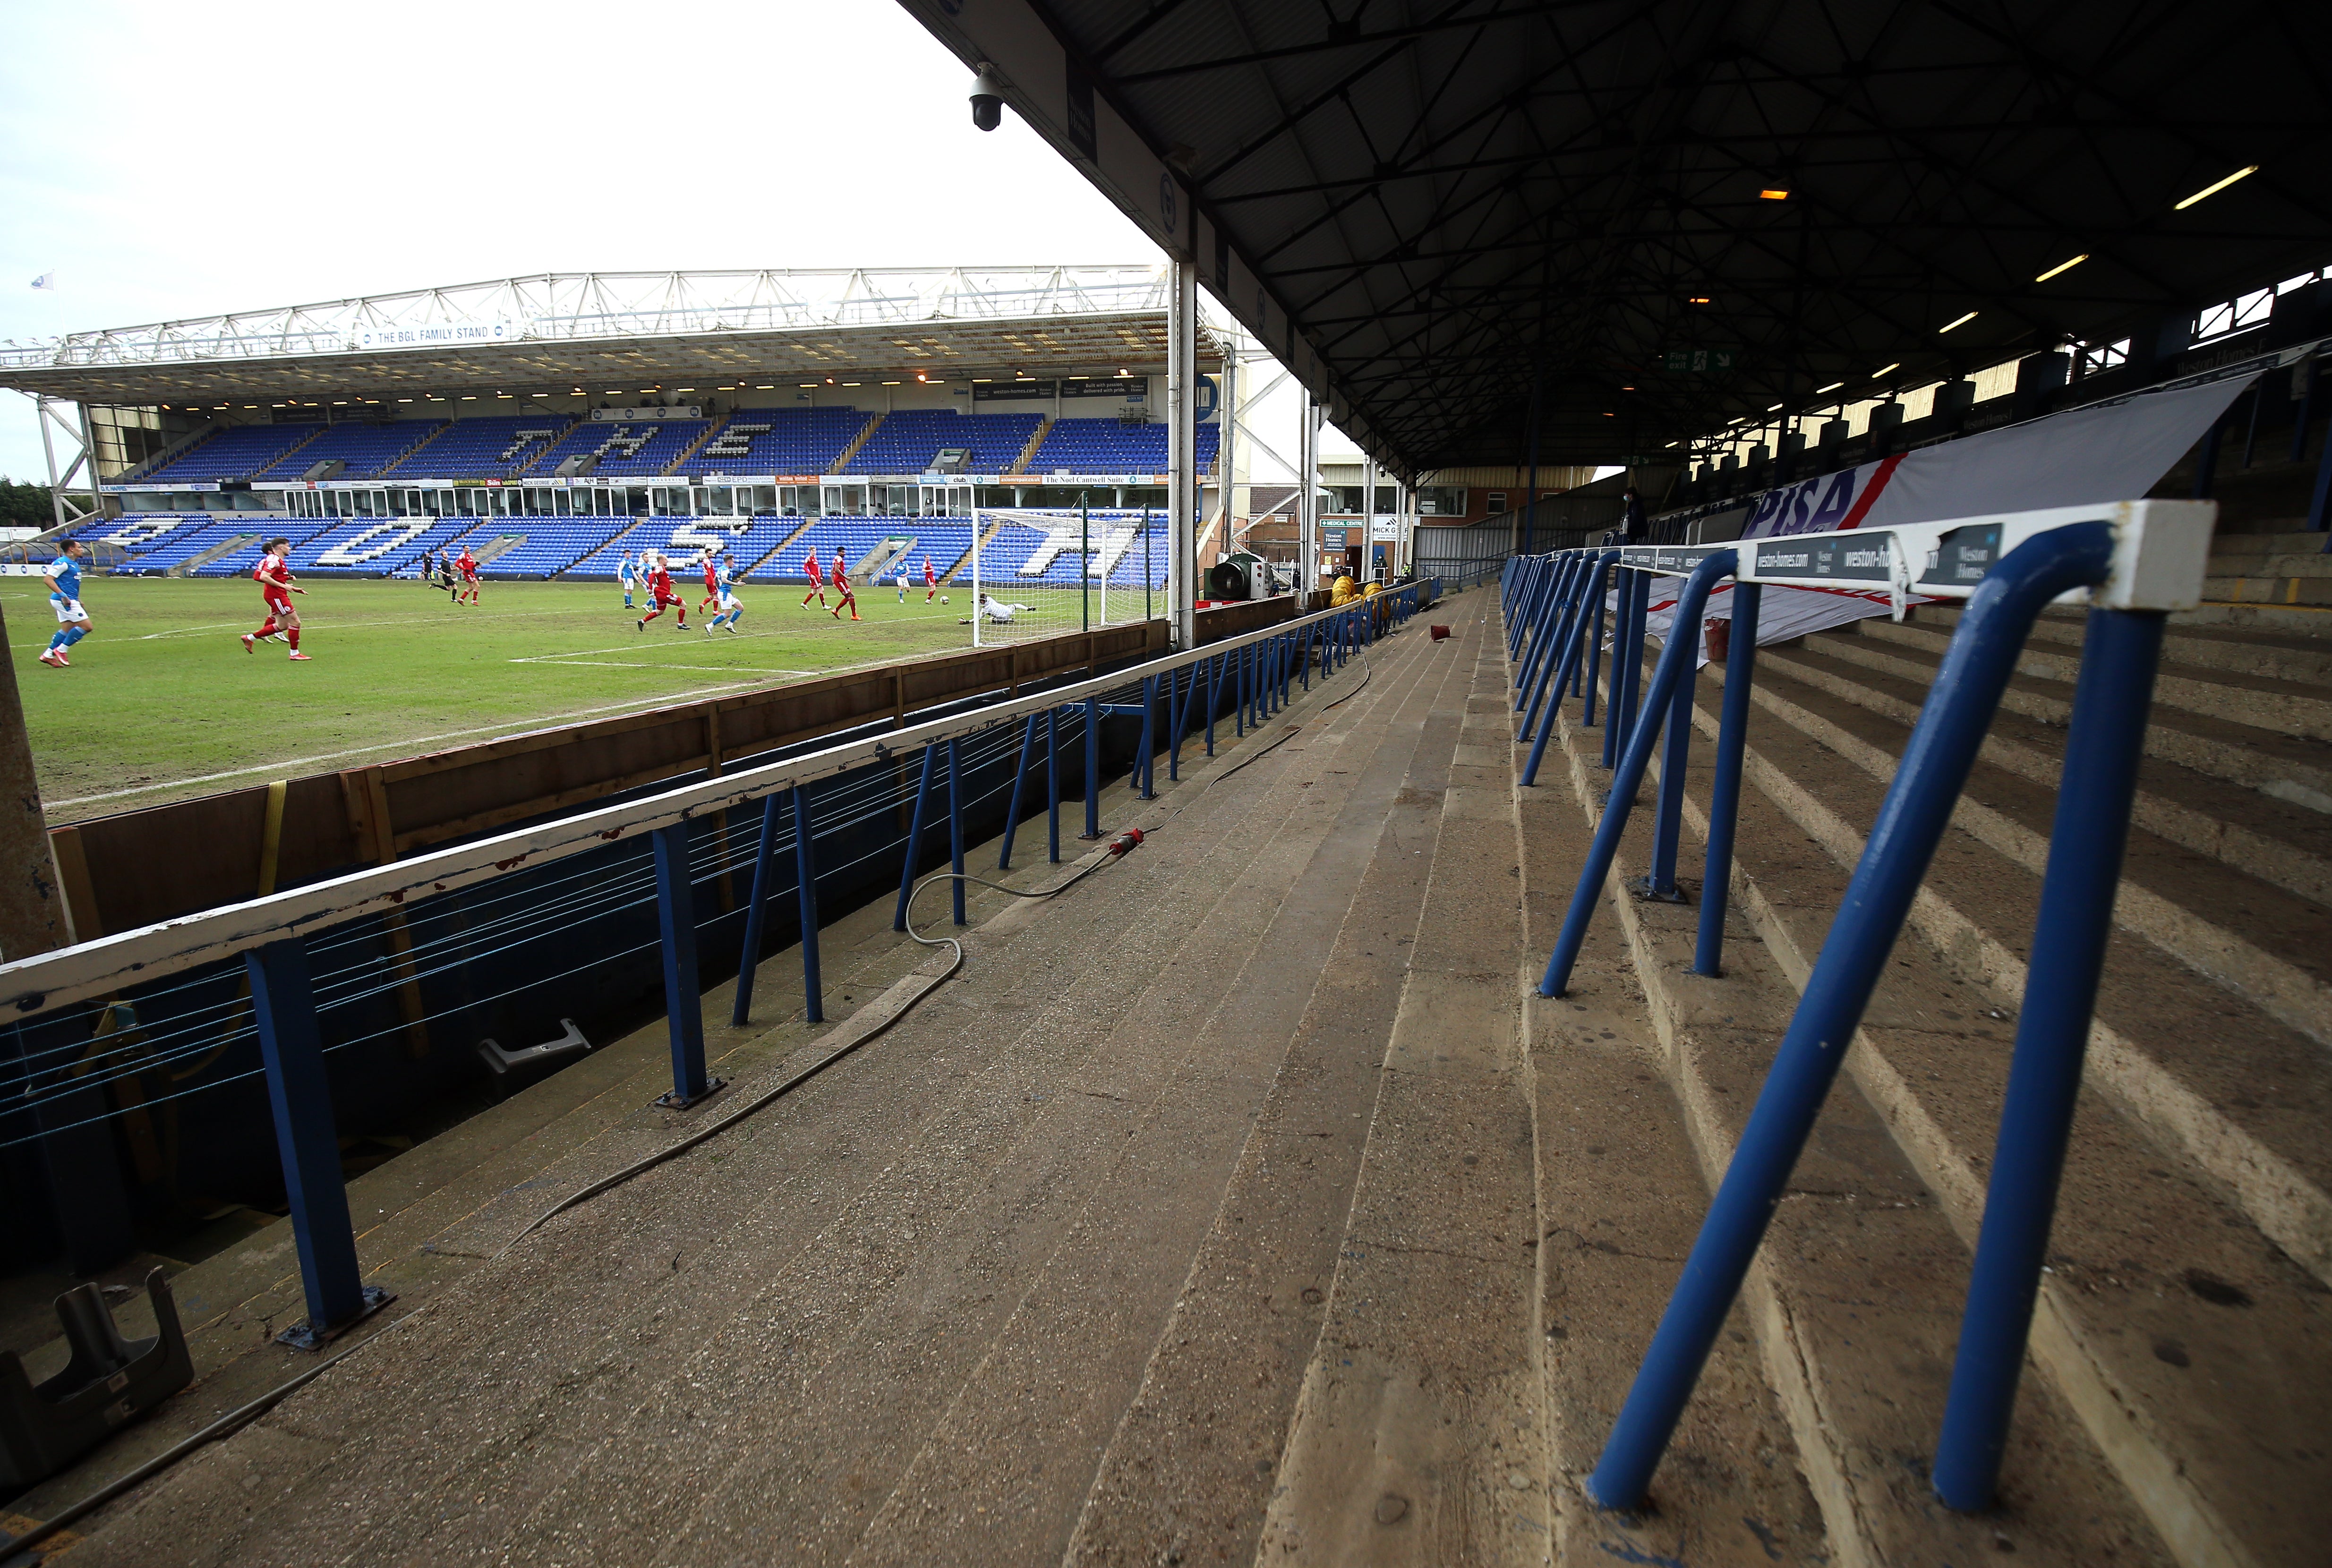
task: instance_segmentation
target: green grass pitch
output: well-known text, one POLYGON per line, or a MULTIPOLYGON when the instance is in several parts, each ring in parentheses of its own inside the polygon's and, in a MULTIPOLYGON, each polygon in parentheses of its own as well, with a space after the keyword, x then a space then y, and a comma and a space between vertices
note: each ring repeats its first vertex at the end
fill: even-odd
MULTIPOLYGON (((615 584, 487 581, 480 608, 453 607, 443 592, 409 581, 309 578, 298 604, 310 662, 292 663, 280 643, 246 655, 237 639, 263 616, 257 588, 245 579, 139 579, 89 577, 82 600, 96 627, 58 671, 36 661, 55 626, 40 578, 0 578, 0 603, 49 820, 78 820, 283 777, 355 767, 476 742, 546 725, 622 714, 663 703, 765 687, 839 669, 970 646, 968 587, 949 584, 950 606, 926 605, 919 584, 901 605, 894 587, 862 588, 857 625, 799 605, 803 588, 747 583, 740 590, 747 607, 739 634, 698 631, 702 582, 686 583, 690 630, 678 632, 671 611, 639 632, 615 584)), ((1016 637, 1078 629, 1076 594, 1020 589, 1012 598, 1041 605, 1011 629, 1016 637)), ((1112 621, 1127 618, 1112 591, 1112 621)))

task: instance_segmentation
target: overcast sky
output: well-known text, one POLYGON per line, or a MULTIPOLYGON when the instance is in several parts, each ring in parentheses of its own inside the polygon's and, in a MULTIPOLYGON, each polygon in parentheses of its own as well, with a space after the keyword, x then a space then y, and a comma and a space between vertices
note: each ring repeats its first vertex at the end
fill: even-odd
MULTIPOLYGON (((404 0, 391 7, 274 4, 0 0, 0 339, 15 339, 534 272, 716 268, 1154 262, 1159 254, 1140 232, 1010 113, 993 135, 970 128, 965 72, 902 8, 884 0, 703 0, 682 6, 569 0, 560 5, 404 0)), ((31 401, 0 391, 0 473, 45 477, 31 401)), ((1266 441, 1292 453, 1293 397, 1258 413, 1266 441)))

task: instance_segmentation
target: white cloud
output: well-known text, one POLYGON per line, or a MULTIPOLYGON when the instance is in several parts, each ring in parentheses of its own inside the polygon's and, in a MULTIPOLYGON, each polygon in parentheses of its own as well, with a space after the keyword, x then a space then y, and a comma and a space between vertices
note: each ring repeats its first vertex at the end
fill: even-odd
MULTIPOLYGON (((715 0, 674 8, 588 0, 556 6, 407 0, 390 9, 220 0, 203 5, 0 0, 0 338, 20 339, 538 272, 1151 261, 1156 253, 1138 229, 1010 113, 992 135, 970 128, 965 71, 896 5, 715 0), (61 287, 35 292, 29 281, 53 270, 61 287)), ((31 402, 0 393, 0 472, 32 478, 44 473, 31 402)))

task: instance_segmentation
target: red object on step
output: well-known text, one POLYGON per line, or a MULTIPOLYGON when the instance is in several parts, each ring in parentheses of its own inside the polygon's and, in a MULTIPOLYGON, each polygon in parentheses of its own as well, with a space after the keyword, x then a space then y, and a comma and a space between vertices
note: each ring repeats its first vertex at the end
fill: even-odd
POLYGON ((1729 619, 1712 618, 1704 623, 1708 659, 1713 663, 1725 663, 1729 661, 1729 619))
POLYGON ((1110 855, 1113 856, 1123 856, 1144 841, 1144 835, 1142 829, 1133 828, 1127 830, 1113 840, 1109 848, 1110 855))
POLYGON ((1437 624, 1429 626, 1430 640, 1437 642, 1448 638, 1452 634, 1449 626, 1437 624))

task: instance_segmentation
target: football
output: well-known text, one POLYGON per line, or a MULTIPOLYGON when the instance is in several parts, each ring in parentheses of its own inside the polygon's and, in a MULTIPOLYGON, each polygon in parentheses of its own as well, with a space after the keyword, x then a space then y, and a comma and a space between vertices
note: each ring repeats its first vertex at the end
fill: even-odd
POLYGON ((939 601, 943 605, 950 603, 949 596, 941 595, 939 601))

